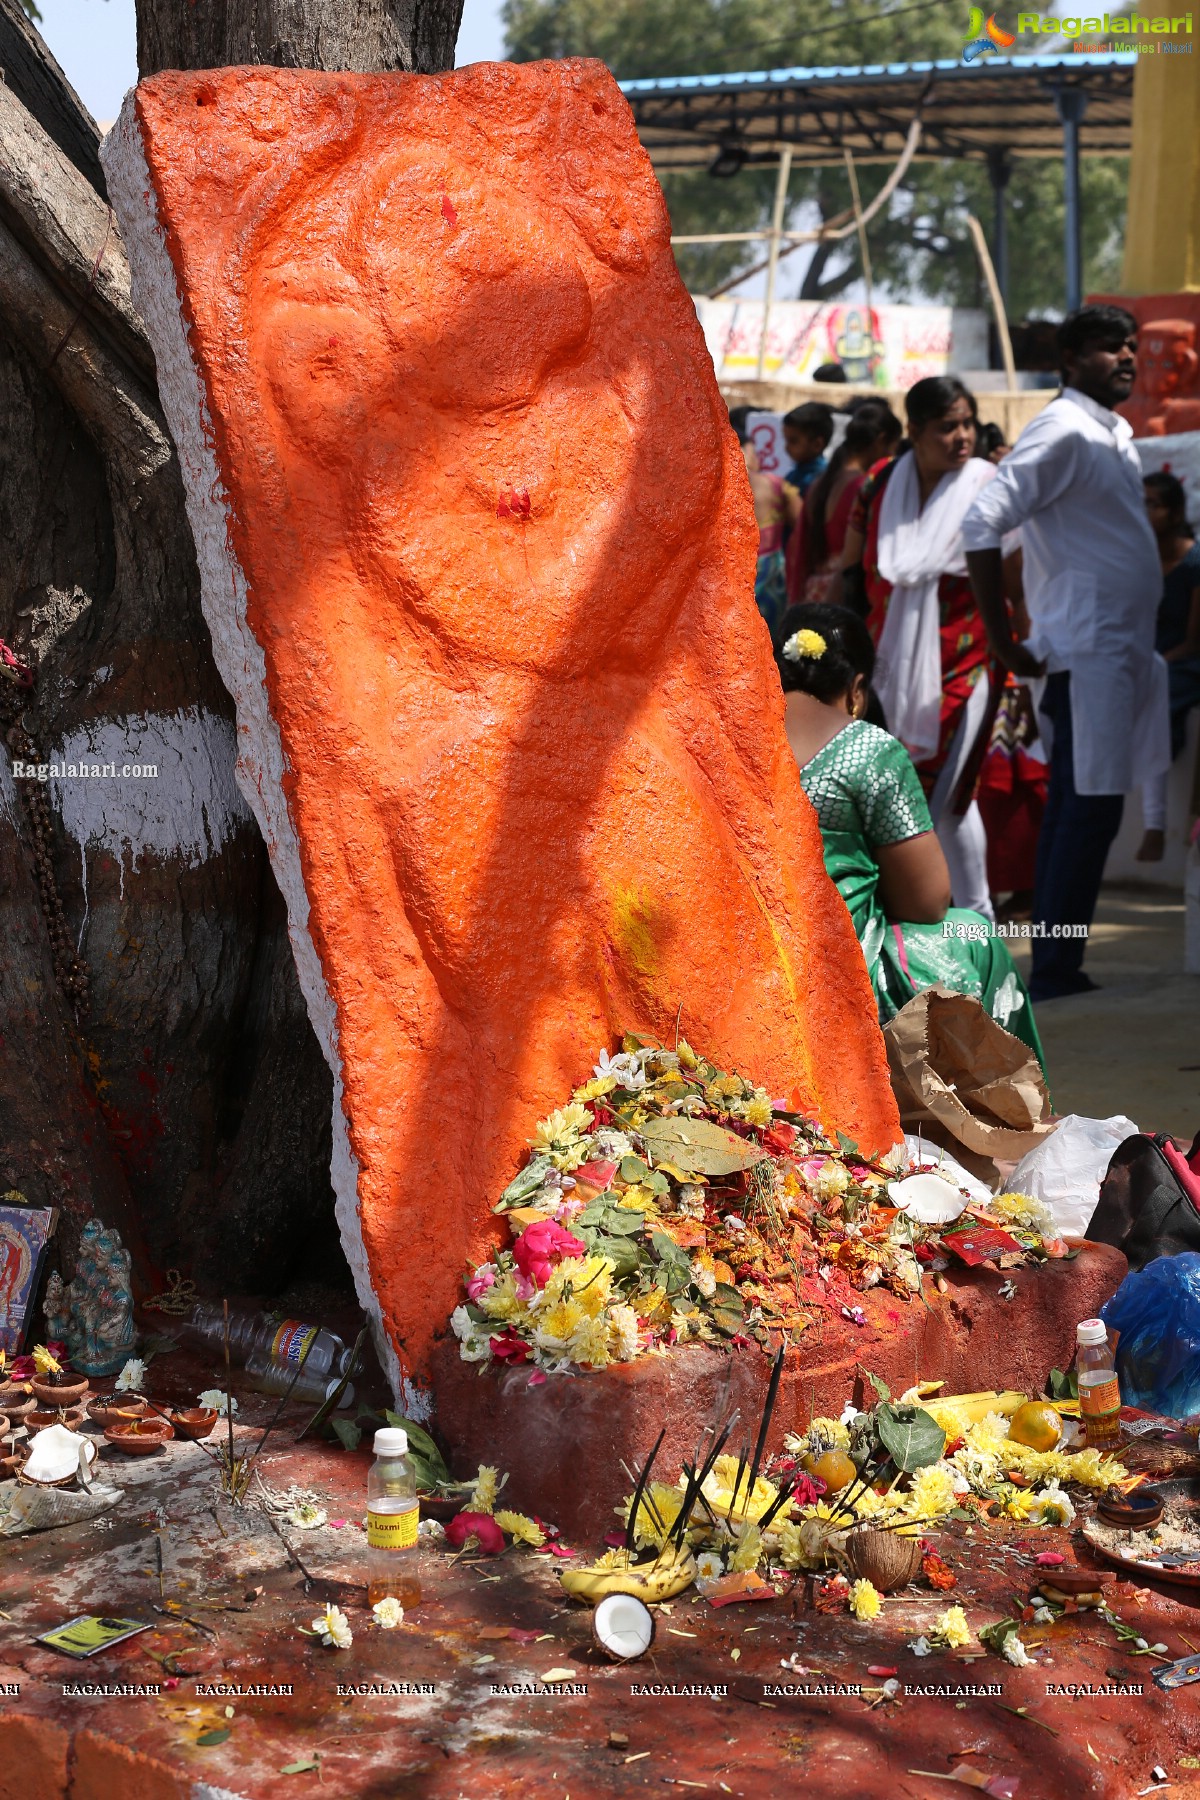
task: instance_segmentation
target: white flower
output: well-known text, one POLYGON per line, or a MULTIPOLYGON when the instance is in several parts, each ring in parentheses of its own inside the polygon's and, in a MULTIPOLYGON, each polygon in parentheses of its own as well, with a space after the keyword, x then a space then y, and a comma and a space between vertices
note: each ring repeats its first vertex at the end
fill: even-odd
POLYGON ((622 1053, 610 1058, 605 1050, 601 1050, 599 1059, 593 1070, 594 1079, 613 1077, 622 1088, 632 1091, 643 1089, 646 1083, 646 1076, 640 1059, 643 1053, 622 1053))
POLYGON ((846 1169, 839 1163, 831 1159, 823 1165, 816 1178, 815 1186, 817 1194, 822 1198, 831 1198, 845 1193, 850 1185, 850 1178, 846 1169))
POLYGON ((445 1530, 443 1524, 438 1520, 430 1518, 420 1520, 418 1527, 418 1537, 433 1542, 442 1542, 445 1538, 445 1530))
POLYGON ((737 1214, 729 1214, 724 1216, 723 1223, 727 1230, 736 1236, 744 1235, 747 1229, 746 1221, 737 1214))
POLYGON ((711 1580, 718 1578, 724 1571, 724 1565, 722 1559, 715 1551, 707 1550, 700 1553, 696 1560, 697 1574, 700 1579, 711 1580))
POLYGON ((1023 1667, 1030 1666, 1032 1660, 1028 1655, 1022 1640, 1016 1632, 1011 1632, 1006 1638, 1003 1645, 1003 1657, 1016 1667, 1023 1667))
POLYGON ((300 1530, 309 1530, 318 1529, 326 1523, 327 1515, 323 1509, 309 1502, 301 1502, 286 1514, 289 1523, 300 1530))
POLYGON ((715 1295, 716 1287, 716 1278, 714 1272, 706 1267, 696 1259, 690 1263, 693 1283, 704 1298, 711 1298, 715 1295))
POLYGON ((1062 1489, 1055 1480, 1034 1496, 1033 1503, 1037 1508, 1041 1523, 1069 1527, 1075 1519, 1075 1508, 1069 1496, 1062 1489))
POLYGON ((200 1406, 214 1409, 222 1416, 237 1412, 238 1408, 237 1400, 223 1391, 214 1388, 201 1392, 198 1397, 200 1406))
POLYGON ((624 1133, 612 1127, 603 1127, 595 1133, 594 1141, 598 1156, 604 1159, 619 1161, 633 1153, 634 1148, 632 1140, 624 1133))
POLYGON ((908 1644, 908 1648, 915 1656, 924 1657, 932 1654, 932 1648, 927 1638, 923 1635, 908 1644))
POLYGON ((142 1359, 132 1358, 126 1361, 117 1378, 116 1390, 120 1392, 133 1391, 140 1391, 145 1380, 146 1364, 142 1359))
POLYGON ((696 1184, 685 1184, 678 1189, 677 1210, 680 1215, 685 1218, 700 1219, 704 1218, 704 1188, 696 1184))
POLYGON ((352 1633, 346 1616, 337 1606, 331 1604, 326 1607, 323 1613, 311 1621, 312 1630, 327 1648, 348 1649, 352 1642, 352 1633))
POLYGON ((639 1333, 638 1317, 634 1309, 628 1304, 620 1303, 611 1308, 609 1316, 610 1334, 614 1358, 619 1361, 630 1361, 637 1357, 641 1348, 639 1333))
POLYGON ((465 1305, 460 1305, 451 1313, 450 1324, 454 1335, 459 1339, 461 1359, 470 1362, 485 1362, 491 1355, 489 1336, 491 1327, 481 1325, 472 1319, 465 1305))
POLYGON ((388 1596, 373 1604, 372 1611, 379 1628, 387 1630, 394 1628, 402 1622, 404 1615, 404 1609, 396 1598, 388 1596))

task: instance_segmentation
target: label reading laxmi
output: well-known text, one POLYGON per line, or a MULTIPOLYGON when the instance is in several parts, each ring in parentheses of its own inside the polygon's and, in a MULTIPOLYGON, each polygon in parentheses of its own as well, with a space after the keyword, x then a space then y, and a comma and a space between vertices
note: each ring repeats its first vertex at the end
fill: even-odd
POLYGON ((367 1543, 369 1548, 397 1551, 412 1547, 417 1543, 419 1510, 415 1502, 403 1511, 383 1511, 369 1510, 367 1516, 367 1543))

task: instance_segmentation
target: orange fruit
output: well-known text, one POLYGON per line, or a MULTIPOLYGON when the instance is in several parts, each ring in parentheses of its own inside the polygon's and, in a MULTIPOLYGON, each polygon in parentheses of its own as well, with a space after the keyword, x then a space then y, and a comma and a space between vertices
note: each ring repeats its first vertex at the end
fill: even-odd
POLYGON ((843 1450, 831 1449, 816 1457, 809 1457, 804 1460, 804 1466, 809 1474, 824 1483, 828 1492, 835 1493, 842 1490, 857 1478, 858 1472, 852 1460, 843 1450))
POLYGON ((1012 1441, 1039 1452, 1053 1450, 1062 1437, 1062 1418, 1053 1407, 1043 1402, 1026 1401, 1011 1416, 1008 1435, 1012 1441))

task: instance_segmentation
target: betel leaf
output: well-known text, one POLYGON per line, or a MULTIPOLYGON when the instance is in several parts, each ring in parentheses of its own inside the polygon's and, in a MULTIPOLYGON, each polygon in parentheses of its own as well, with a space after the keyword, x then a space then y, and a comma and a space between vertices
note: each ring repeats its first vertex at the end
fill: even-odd
POLYGON ((618 1236, 636 1236, 642 1231, 644 1224, 644 1214, 626 1208, 610 1207, 606 1211, 601 1224, 601 1229, 608 1234, 618 1236))
POLYGON ((357 1425, 349 1419, 336 1417, 330 1421, 333 1430, 345 1449, 349 1451, 356 1450, 361 1440, 362 1434, 357 1425))
POLYGON ((678 1263, 687 1267, 690 1271, 691 1261, 690 1256, 668 1233, 656 1231, 651 1234, 652 1248, 660 1263, 665 1264, 678 1263))
POLYGON ((871 1384, 878 1398, 883 1401, 891 1401, 891 1389, 883 1380, 869 1371, 864 1370, 863 1372, 867 1381, 871 1384))
POLYGON ((200 1734, 195 1741, 198 1746, 209 1747, 225 1742, 232 1734, 230 1727, 222 1727, 208 1730, 200 1734))
POLYGON ((657 1170, 647 1174, 643 1181, 642 1185, 655 1195, 660 1197, 669 1193, 669 1182, 665 1174, 657 1170))
POLYGON ((763 1160, 767 1154, 762 1148, 709 1121, 674 1117, 655 1117, 647 1120, 640 1129, 652 1162, 661 1163, 668 1162, 685 1171, 717 1176, 732 1174, 748 1169, 763 1160))
POLYGON ((1047 1392, 1052 1400, 1073 1400, 1078 1398, 1077 1374, 1074 1370, 1066 1374, 1055 1367, 1050 1372, 1047 1383, 1047 1392))
POLYGON ((836 1134, 839 1148, 843 1156, 858 1156, 858 1146, 855 1140, 851 1139, 839 1129, 836 1134))
POLYGON ((639 1182, 650 1173, 648 1166, 639 1156, 631 1154, 621 1158, 619 1171, 622 1180, 630 1184, 639 1182))
POLYGON ((898 1469, 908 1474, 941 1460, 947 1436, 930 1414, 919 1407, 911 1405, 894 1406, 881 1401, 872 1414, 875 1430, 880 1442, 898 1469))
POLYGON ((592 1234, 589 1247, 593 1254, 608 1258, 614 1265, 614 1277, 619 1280, 635 1273, 638 1267, 639 1256, 636 1242, 632 1238, 607 1236, 598 1232, 592 1234))
POLYGON ((404 1430, 407 1436, 410 1446, 428 1461, 445 1469, 442 1455, 435 1442, 426 1430, 414 1421, 389 1410, 385 1410, 385 1418, 388 1426, 404 1430))
POLYGON ((609 1207, 606 1196, 602 1194, 590 1202, 574 1217, 573 1226, 577 1229, 587 1229, 599 1227, 604 1223, 609 1207))

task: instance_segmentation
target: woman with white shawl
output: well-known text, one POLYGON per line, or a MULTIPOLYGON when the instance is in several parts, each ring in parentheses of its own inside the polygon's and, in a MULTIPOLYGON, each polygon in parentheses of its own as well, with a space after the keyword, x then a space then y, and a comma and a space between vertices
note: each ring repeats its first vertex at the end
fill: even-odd
POLYGON ((847 536, 842 563, 843 573, 861 565, 869 628, 878 648, 875 687, 890 731, 907 747, 918 770, 950 871, 954 905, 994 917, 987 877, 986 835, 974 794, 1004 676, 989 660, 986 633, 967 578, 961 523, 981 487, 996 476, 995 465, 975 456, 977 417, 974 396, 954 377, 934 377, 917 382, 905 397, 909 445, 897 458, 873 472, 861 491, 847 536))

